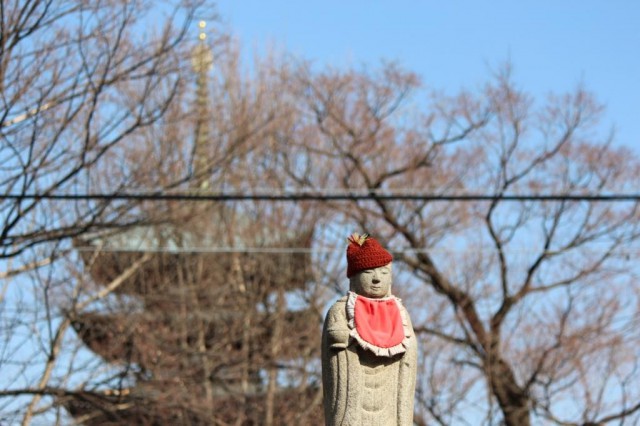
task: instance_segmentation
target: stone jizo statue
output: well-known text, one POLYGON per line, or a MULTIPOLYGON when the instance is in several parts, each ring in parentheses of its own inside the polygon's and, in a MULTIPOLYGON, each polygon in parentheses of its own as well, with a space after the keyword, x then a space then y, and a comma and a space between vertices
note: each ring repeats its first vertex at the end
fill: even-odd
POLYGON ((351 280, 348 295, 338 300, 329 310, 325 320, 322 338, 322 364, 325 422, 328 426, 348 425, 355 426, 413 426, 413 414, 417 356, 416 340, 408 313, 398 298, 392 295, 392 256, 376 240, 365 235, 354 234, 348 239, 347 256, 347 277, 351 280))

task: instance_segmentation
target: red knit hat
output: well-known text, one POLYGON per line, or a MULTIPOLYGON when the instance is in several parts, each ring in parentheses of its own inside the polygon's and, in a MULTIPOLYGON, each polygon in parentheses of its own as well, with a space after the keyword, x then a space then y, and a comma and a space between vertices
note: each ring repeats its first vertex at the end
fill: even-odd
POLYGON ((349 244, 346 253, 348 266, 347 271, 347 277, 350 277, 363 270, 377 268, 391 263, 393 259, 392 255, 381 246, 378 241, 370 237, 366 234, 360 235, 354 233, 348 239, 349 244))

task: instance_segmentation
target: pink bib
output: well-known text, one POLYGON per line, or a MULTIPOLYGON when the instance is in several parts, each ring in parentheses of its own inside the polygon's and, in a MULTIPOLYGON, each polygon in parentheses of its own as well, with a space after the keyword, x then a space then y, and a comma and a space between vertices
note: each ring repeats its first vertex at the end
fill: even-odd
POLYGON ((350 291, 347 300, 347 314, 349 326, 351 330, 350 335, 365 349, 370 350, 379 356, 392 356, 405 352, 404 341, 410 335, 405 328, 399 300, 393 296, 380 299, 373 299, 358 295, 350 291))

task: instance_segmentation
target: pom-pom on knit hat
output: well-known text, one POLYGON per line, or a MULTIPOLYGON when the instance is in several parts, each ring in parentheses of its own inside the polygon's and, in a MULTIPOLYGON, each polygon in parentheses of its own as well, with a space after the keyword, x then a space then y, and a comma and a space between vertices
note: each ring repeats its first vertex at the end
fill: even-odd
POLYGON ((371 269, 384 266, 392 262, 393 258, 391 254, 382 247, 377 240, 368 236, 367 234, 359 235, 355 233, 348 238, 348 243, 346 254, 348 266, 347 271, 347 277, 349 278, 359 272, 367 269, 371 269))

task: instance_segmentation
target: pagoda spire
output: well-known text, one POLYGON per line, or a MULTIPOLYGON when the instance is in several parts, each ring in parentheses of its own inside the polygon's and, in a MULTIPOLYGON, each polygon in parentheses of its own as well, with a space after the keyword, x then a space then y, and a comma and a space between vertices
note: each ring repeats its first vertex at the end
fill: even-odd
POLYGON ((209 84, 209 72, 212 68, 213 64, 213 55, 206 41, 206 35, 205 31, 206 25, 206 21, 200 21, 198 25, 199 27, 199 41, 192 53, 192 66, 197 76, 196 84, 197 84, 195 108, 196 123, 194 147, 193 168, 193 175, 194 177, 192 185, 193 189, 208 189, 210 176, 207 172, 208 167, 207 165, 208 161, 207 148, 210 143, 210 130, 209 125, 210 115, 208 82, 209 84))

